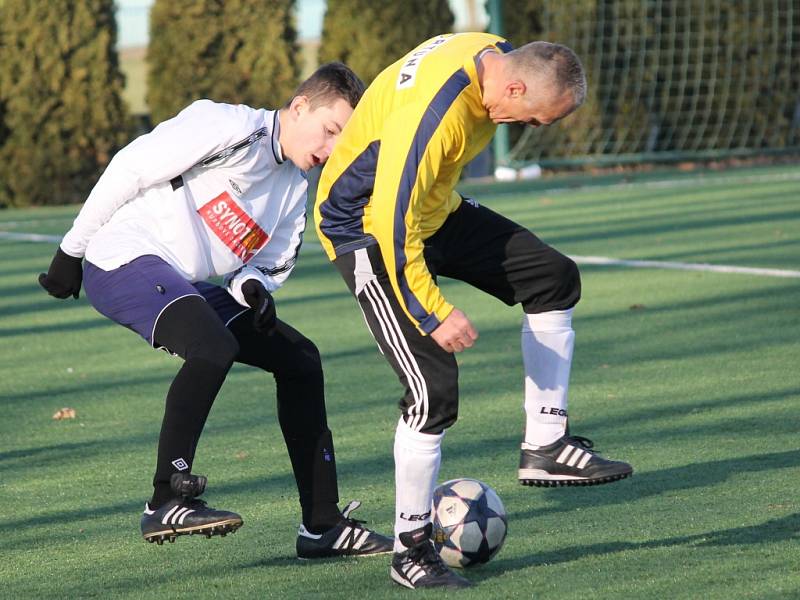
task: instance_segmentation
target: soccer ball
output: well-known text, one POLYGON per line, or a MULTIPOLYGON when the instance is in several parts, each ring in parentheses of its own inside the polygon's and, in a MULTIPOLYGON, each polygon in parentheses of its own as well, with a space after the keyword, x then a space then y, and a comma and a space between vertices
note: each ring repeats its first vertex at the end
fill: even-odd
POLYGON ((434 489, 432 513, 434 545, 445 563, 452 567, 467 567, 485 563, 495 556, 502 546, 507 535, 507 519, 504 507, 497 493, 489 485, 474 479, 463 478, 447 481, 434 489))

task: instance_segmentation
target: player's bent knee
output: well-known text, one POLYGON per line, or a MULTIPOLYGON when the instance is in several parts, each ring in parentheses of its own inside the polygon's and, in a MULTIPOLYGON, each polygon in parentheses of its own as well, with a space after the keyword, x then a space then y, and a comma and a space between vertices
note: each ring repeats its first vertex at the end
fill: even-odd
MULTIPOLYGON (((438 434, 455 424, 458 418, 458 395, 457 380, 445 390, 439 388, 440 395, 430 395, 428 409, 424 419, 417 419, 423 421, 420 431, 424 433, 433 434, 438 434)), ((409 417, 405 420, 409 422, 409 417)))
POLYGON ((298 346, 299 353, 302 358, 302 363, 308 367, 317 369, 321 369, 321 360, 319 351, 315 344, 310 340, 306 338, 298 346))
POLYGON ((223 326, 224 328, 206 332, 202 335, 198 336, 187 349, 186 359, 201 359, 214 365, 224 369, 229 369, 238 355, 240 349, 239 344, 233 335, 223 326))
POLYGON ((559 254, 559 259, 557 262, 557 269, 556 278, 561 284, 558 289, 564 297, 569 298, 580 292, 581 281, 579 268, 573 260, 563 254, 559 254))
POLYGON ((445 430, 449 428, 456 423, 458 417, 457 412, 446 415, 441 415, 431 419, 428 419, 420 429, 421 433, 436 435, 440 434, 445 430))
POLYGON ((190 296, 181 299, 168 306, 159 317, 154 330, 154 340, 156 344, 163 347, 187 360, 199 359, 223 369, 229 369, 239 353, 239 345, 235 337, 225 326, 216 313, 201 297, 190 296))
POLYGON ((281 367, 275 371, 276 376, 290 377, 296 379, 310 379, 322 376, 322 364, 319 351, 314 343, 306 338, 294 343, 290 348, 291 354, 281 367))
POLYGON ((534 314, 552 310, 565 310, 576 305, 580 298, 581 292, 581 282, 579 268, 573 260, 557 251, 553 250, 546 279, 548 285, 541 288, 541 280, 534 294, 522 302, 523 310, 529 314, 534 314))

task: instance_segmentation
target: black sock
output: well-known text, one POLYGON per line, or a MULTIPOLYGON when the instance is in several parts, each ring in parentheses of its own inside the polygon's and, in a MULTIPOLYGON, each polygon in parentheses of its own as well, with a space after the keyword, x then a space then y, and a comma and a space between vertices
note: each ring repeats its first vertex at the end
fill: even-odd
POLYGON ((338 490, 335 457, 331 432, 327 429, 315 438, 306 437, 296 438, 285 437, 299 492, 304 526, 312 533, 319 534, 336 525, 341 519, 341 513, 338 508, 338 490))
POLYGON ((170 484, 171 474, 178 472, 190 473, 197 444, 212 405, 239 350, 238 343, 211 307, 201 297, 189 296, 179 299, 167 307, 158 319, 154 333, 155 342, 184 358, 185 362, 175 377, 168 392, 160 436, 151 508, 157 508, 174 497, 170 484))
POLYGON ((308 506, 302 505, 303 523, 306 529, 311 533, 316 535, 324 533, 339 523, 342 519, 342 515, 335 503, 327 503, 308 506))
POLYGON ((170 476, 176 472, 190 472, 197 444, 213 402, 224 380, 228 370, 202 359, 191 359, 186 361, 174 379, 167 395, 165 411, 159 441, 156 473, 153 481, 154 491, 150 505, 154 509, 159 507, 174 497, 170 484, 170 476))

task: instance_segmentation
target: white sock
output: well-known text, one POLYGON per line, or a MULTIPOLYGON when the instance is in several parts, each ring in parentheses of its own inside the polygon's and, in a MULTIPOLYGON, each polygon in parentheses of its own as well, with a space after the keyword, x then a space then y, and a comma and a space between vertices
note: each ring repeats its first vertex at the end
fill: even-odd
POLYGON ((565 434, 567 419, 567 394, 574 343, 574 332, 571 326, 572 309, 535 314, 526 314, 522 327, 521 343, 525 374, 525 399, 526 427, 523 448, 535 448, 553 443, 565 434))
POLYGON ((394 445, 396 497, 395 539, 394 546, 395 552, 402 552, 407 548, 400 543, 399 534, 421 528, 430 522, 430 515, 433 491, 437 480, 441 457, 441 441, 445 434, 426 434, 414 431, 401 418, 397 425, 394 445))

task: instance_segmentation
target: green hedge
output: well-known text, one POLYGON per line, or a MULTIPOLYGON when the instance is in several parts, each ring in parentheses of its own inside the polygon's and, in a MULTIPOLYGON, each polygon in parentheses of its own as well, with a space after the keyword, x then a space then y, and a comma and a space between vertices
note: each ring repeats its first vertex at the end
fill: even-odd
POLYGON ((113 0, 80 0, 48 2, 25 0, 5 0, 0 8, 0 101, 3 119, 0 134, 0 205, 11 206, 61 204, 83 201, 115 151, 129 139, 129 123, 121 97, 123 78, 120 73, 115 49, 116 29, 113 0))
POLYGON ((319 62, 323 63, 335 60, 346 63, 368 84, 380 71, 422 42, 435 35, 452 31, 454 17, 447 0, 405 0, 401 2, 385 2, 370 0, 328 0, 323 25, 321 44, 319 52, 319 62))
POLYGON ((298 83, 300 71, 300 55, 292 12, 294 0, 198 0, 190 2, 177 2, 173 0, 156 0, 150 14, 151 33, 148 51, 148 87, 147 100, 154 124, 171 117, 197 98, 207 98, 222 102, 247 104, 256 107, 279 107, 290 97, 298 83))

